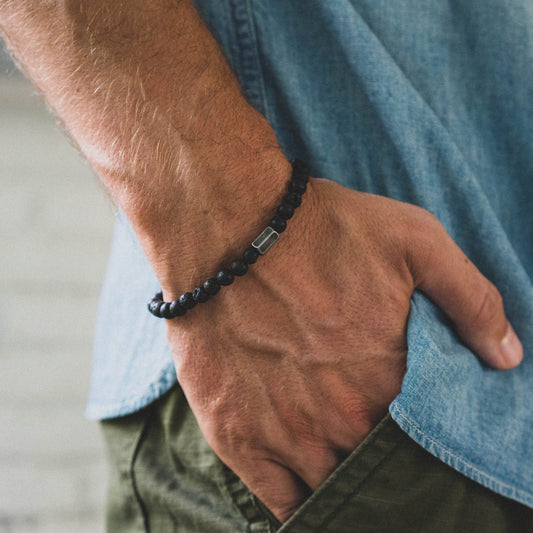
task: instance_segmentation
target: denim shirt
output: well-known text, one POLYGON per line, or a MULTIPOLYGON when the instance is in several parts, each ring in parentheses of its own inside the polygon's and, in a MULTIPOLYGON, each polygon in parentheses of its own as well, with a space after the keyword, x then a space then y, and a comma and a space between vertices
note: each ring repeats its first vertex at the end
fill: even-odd
MULTIPOLYGON (((421 293, 413 293, 408 324, 408 367, 401 392, 389 408, 394 420, 414 440, 445 463, 492 490, 533 507, 533 65, 533 5, 530 0, 471 0, 467 2, 364 0, 196 0, 196 4, 231 65, 249 102, 268 118, 287 157, 300 157, 309 163, 312 176, 330 178, 346 186, 420 205, 436 215, 466 254, 501 291, 508 316, 525 348, 525 359, 517 369, 503 372, 486 367, 459 339, 445 316, 421 293)), ((119 215, 98 317, 91 391, 87 412, 90 418, 112 418, 136 411, 159 397, 177 381, 162 322, 147 313, 146 302, 159 286, 126 220, 119 215)))

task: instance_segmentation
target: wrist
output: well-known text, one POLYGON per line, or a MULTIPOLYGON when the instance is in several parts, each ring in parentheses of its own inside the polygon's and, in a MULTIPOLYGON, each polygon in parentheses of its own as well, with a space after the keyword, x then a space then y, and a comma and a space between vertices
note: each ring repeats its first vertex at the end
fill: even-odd
MULTIPOLYGON (((334 239, 336 235, 324 235, 331 228, 330 219, 321 206, 323 200, 321 180, 310 178, 300 206, 295 211, 274 246, 264 255, 259 257, 256 263, 250 265, 245 275, 235 277, 235 281, 228 287, 221 287, 218 293, 203 304, 196 305, 192 310, 174 320, 166 320, 170 336, 179 335, 182 347, 180 361, 188 359, 184 343, 204 341, 215 338, 222 331, 213 327, 227 328, 241 331, 247 327, 242 321, 253 315, 252 309, 263 306, 266 300, 290 307, 308 299, 315 300, 315 291, 311 285, 320 287, 324 284, 323 271, 317 272, 316 265, 327 252, 317 242, 324 237, 334 239), (294 298, 295 292, 303 298, 294 298), (211 332, 207 337, 207 329, 211 332)), ((209 277, 215 277, 221 268, 228 268, 233 260, 243 256, 243 252, 270 222, 277 210, 278 202, 248 238, 234 247, 236 253, 228 254, 228 260, 221 263, 215 262, 205 266, 204 270, 188 283, 183 284, 171 291, 163 288, 164 301, 170 302, 177 299, 185 292, 191 292, 209 277)), ((282 186, 281 201, 286 193, 290 177, 282 186)))
POLYGON ((292 218, 296 209, 302 204, 302 196, 306 191, 309 180, 308 168, 301 160, 297 159, 291 162, 291 178, 286 187, 286 191, 282 201, 265 227, 249 246, 230 262, 220 266, 215 274, 189 291, 185 291, 181 296, 170 301, 165 301, 162 292, 158 292, 149 303, 148 310, 155 316, 159 318, 172 319, 183 316, 197 304, 205 303, 213 296, 219 293, 222 287, 230 285, 238 278, 248 273, 249 265, 254 265, 261 255, 265 254, 287 228, 287 221, 292 218))
POLYGON ((280 150, 270 149, 255 154, 245 160, 234 160, 219 167, 215 166, 189 182, 189 187, 184 188, 179 198, 168 198, 143 210, 142 216, 132 215, 137 222, 136 233, 162 287, 166 299, 176 299, 182 293, 193 288, 200 282, 214 275, 222 265, 228 264, 240 255, 265 227, 273 216, 284 194, 292 171, 290 164, 280 150))

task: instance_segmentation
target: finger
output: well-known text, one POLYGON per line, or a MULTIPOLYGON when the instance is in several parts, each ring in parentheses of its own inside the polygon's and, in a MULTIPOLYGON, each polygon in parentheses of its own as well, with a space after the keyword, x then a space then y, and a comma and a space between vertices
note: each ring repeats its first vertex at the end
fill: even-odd
POLYGON ((290 467, 305 483, 313 492, 319 488, 348 455, 347 453, 340 450, 329 449, 318 449, 310 445, 307 449, 301 451, 300 455, 292 457, 288 463, 290 467))
POLYGON ((458 333, 469 347, 484 361, 491 366, 501 369, 508 369, 517 366, 523 358, 522 346, 505 315, 501 295, 494 285, 480 273, 447 233, 437 219, 430 214, 420 237, 411 239, 408 254, 410 269, 416 286, 430 297, 452 320, 458 333))
POLYGON ((306 484, 296 475, 287 468, 277 462, 270 460, 266 460, 262 462, 254 464, 253 471, 249 477, 241 474, 241 478, 248 487, 274 515, 282 523, 289 519, 294 513, 305 501, 310 496, 312 492, 306 484))

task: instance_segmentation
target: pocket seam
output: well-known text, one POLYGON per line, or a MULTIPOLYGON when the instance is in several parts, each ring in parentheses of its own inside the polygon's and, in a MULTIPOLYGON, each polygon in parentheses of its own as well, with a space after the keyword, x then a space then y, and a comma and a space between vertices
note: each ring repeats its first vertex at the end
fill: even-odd
POLYGON ((288 521, 284 523, 278 533, 288 533, 305 524, 306 516, 316 505, 320 506, 322 499, 331 493, 341 497, 335 499, 336 503, 332 506, 328 505, 329 510, 318 522, 313 524, 314 528, 323 527, 330 523, 339 508, 343 505, 356 493, 361 490, 363 484, 371 475, 393 452, 403 440, 404 434, 388 413, 369 434, 337 468, 297 511, 291 517, 288 521), (362 476, 358 478, 359 470, 356 475, 350 473, 351 468, 368 448, 384 433, 386 438, 381 456, 362 476), (340 476, 347 475, 355 480, 353 487, 347 491, 340 491, 337 483, 340 476))

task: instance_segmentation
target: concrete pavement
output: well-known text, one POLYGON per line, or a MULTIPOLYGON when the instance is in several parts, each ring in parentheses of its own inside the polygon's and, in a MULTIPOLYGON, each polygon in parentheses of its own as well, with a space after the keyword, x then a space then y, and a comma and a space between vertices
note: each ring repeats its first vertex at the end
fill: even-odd
POLYGON ((0 178, 2 201, 0 236, 2 254, 0 326, 0 532, 98 533, 103 531, 103 511, 106 479, 104 451, 98 425, 82 418, 89 380, 92 333, 99 289, 103 278, 112 225, 114 209, 91 170, 59 130, 54 120, 26 81, 20 76, 0 77, 0 178))

